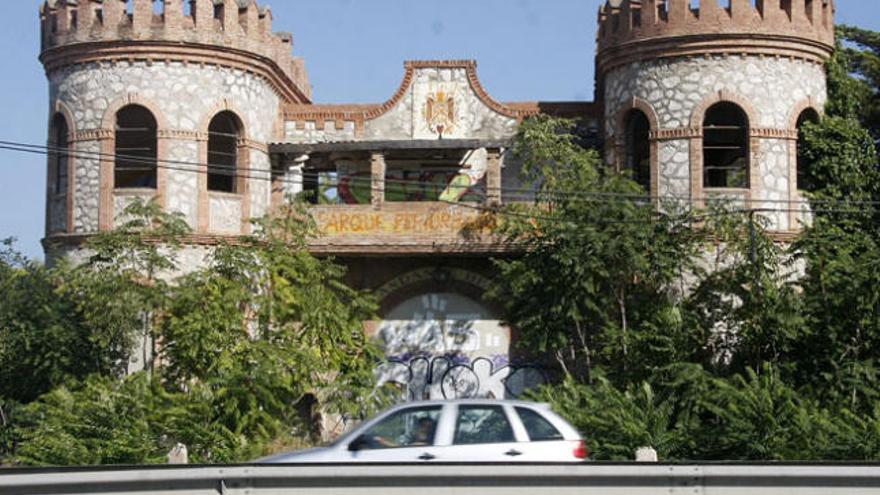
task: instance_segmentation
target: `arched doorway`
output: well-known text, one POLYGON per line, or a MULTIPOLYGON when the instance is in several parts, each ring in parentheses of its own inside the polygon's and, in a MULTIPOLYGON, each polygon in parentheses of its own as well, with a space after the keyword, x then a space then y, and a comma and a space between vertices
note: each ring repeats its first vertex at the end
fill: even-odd
POLYGON ((511 331, 504 321, 485 304, 463 293, 445 290, 424 292, 400 299, 386 311, 382 320, 374 324, 372 332, 385 352, 386 361, 379 369, 379 384, 394 383, 401 389, 401 400, 444 399, 478 397, 504 398, 518 395, 526 389, 545 382, 545 374, 542 368, 527 363, 511 362, 511 331))

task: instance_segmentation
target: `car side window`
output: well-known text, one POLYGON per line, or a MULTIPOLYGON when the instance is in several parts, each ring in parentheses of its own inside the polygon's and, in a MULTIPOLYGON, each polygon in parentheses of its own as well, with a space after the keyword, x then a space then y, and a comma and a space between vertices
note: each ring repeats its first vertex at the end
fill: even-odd
POLYGON ((563 436, 551 423, 534 410, 520 407, 514 408, 521 419, 531 441, 549 441, 562 440, 563 436))
POLYGON ((458 407, 458 413, 453 443, 457 445, 514 442, 515 438, 512 428, 501 406, 473 406, 463 405, 458 407))
POLYGON ((434 406, 403 409, 393 414, 373 426, 356 440, 361 450, 396 448, 433 445, 435 433, 441 412, 441 406, 434 406))

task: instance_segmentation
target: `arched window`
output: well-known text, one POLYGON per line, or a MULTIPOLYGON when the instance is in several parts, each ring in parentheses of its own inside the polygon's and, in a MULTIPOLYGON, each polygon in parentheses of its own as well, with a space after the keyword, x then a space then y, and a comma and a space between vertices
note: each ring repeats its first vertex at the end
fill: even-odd
POLYGON ((796 178, 797 182, 796 186, 798 190, 811 190, 812 186, 809 176, 809 164, 805 154, 805 147, 803 127, 808 123, 819 123, 819 115, 817 111, 811 108, 806 108, 799 116, 797 120, 796 127, 798 132, 796 166, 797 176, 796 178))
POLYGON ((114 184, 115 188, 157 188, 157 123, 150 111, 140 105, 130 105, 119 110, 116 116, 115 143, 115 155, 114 184))
POLYGON ((69 177, 68 170, 68 164, 69 156, 68 152, 69 142, 69 129, 66 120, 62 114, 58 113, 53 117, 50 140, 51 144, 50 149, 50 177, 53 181, 52 186, 52 190, 54 194, 65 194, 68 190, 69 177))
POLYGON ((649 137, 650 124, 646 115, 641 110, 633 109, 627 115, 625 119, 625 159, 624 166, 634 180, 643 187, 646 191, 650 191, 651 183, 650 149, 649 137))
POLYGON ((703 125, 703 172, 705 188, 748 188, 750 183, 749 178, 749 124, 747 115, 739 106, 728 102, 721 102, 710 107, 705 114, 703 125))
POLYGON ((240 138, 241 130, 237 116, 233 112, 225 111, 216 115, 209 124, 208 153, 208 190, 235 193, 236 189, 236 181, 238 161, 238 142, 240 138))

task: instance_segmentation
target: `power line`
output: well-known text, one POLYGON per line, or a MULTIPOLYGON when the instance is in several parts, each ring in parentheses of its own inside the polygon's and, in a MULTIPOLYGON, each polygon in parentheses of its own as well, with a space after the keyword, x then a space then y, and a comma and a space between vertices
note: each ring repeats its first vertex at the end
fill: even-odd
MULTIPOLYGON (((99 160, 107 159, 120 160, 147 165, 158 168, 200 174, 216 173, 220 175, 298 185, 308 185, 306 178, 322 179, 320 173, 302 172, 299 177, 283 177, 271 170, 210 164, 198 162, 164 159, 156 159, 110 153, 74 150, 44 145, 38 145, 8 141, 0 141, 0 150, 12 151, 43 155, 49 155, 57 153, 76 158, 99 160)), ((524 191, 535 195, 523 198, 531 201, 539 201, 543 197, 563 196, 580 198, 588 201, 603 202, 614 199, 629 200, 650 204, 656 201, 686 202, 692 205, 700 203, 727 203, 732 204, 744 200, 706 197, 702 198, 686 198, 678 196, 643 195, 597 191, 555 191, 502 187, 500 191, 524 191)), ((768 200, 754 200, 759 203, 812 205, 817 204, 856 206, 880 206, 880 201, 853 200, 768 200)), ((786 213, 866 213, 862 210, 802 209, 790 208, 753 208, 740 210, 744 212, 751 211, 786 213)), ((325 181, 319 185, 339 187, 344 181, 360 181, 371 186, 373 180, 368 177, 348 177, 342 180, 325 181)), ((424 182, 416 180, 386 178, 385 182, 426 186, 424 182)), ((459 205, 466 203, 452 203, 459 205)))

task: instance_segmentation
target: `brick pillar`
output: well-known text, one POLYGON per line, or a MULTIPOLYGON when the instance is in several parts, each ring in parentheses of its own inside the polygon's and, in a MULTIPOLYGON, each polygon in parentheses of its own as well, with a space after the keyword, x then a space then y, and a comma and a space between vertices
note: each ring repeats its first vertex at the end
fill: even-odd
POLYGON ((136 37, 146 37, 151 29, 153 12, 153 4, 152 0, 134 0, 133 17, 133 30, 136 37))
POLYGON ((487 188, 487 204, 491 206, 500 205, 502 200, 501 187, 502 183, 501 176, 501 156, 500 149, 495 148, 487 150, 487 170, 486 174, 487 188))
POLYGON ((212 0, 195 0, 193 7, 193 14, 195 18, 195 24, 198 31, 213 31, 214 15, 214 6, 212 0))
POLYGON ((182 0, 165 0, 164 5, 164 14, 165 32, 173 34, 179 34, 183 28, 183 7, 182 0))
POLYGON ((374 208, 379 209, 384 204, 385 196, 385 187, 386 165, 384 152, 375 152, 371 154, 371 202, 374 208))
POLYGON ((123 0, 110 0, 103 3, 102 12, 105 38, 114 38, 118 36, 118 28, 126 12, 126 5, 123 0))

